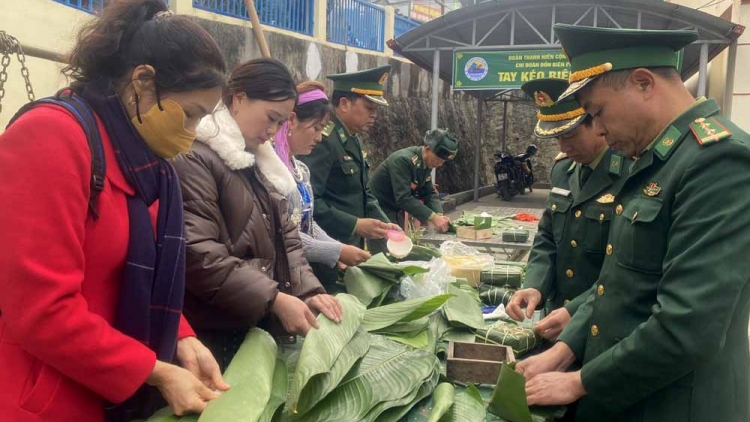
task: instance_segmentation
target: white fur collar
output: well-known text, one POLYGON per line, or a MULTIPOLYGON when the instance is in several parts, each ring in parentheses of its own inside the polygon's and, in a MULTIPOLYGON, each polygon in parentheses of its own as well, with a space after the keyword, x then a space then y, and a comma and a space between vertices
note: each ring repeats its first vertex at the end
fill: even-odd
POLYGON ((226 106, 220 105, 213 114, 203 118, 197 128, 196 133, 196 140, 209 146, 225 163, 231 170, 240 170, 257 164, 258 168, 282 195, 287 196, 296 190, 296 184, 291 173, 275 152, 270 142, 264 143, 253 153, 245 149, 245 141, 237 124, 226 106))

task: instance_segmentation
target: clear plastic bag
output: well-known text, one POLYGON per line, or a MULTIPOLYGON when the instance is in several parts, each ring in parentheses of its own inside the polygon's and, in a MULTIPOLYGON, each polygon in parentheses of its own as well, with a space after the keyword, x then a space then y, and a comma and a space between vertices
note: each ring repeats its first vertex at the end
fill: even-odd
POLYGON ((443 259, 438 258, 434 258, 428 263, 420 262, 421 266, 427 265, 429 272, 405 277, 401 280, 400 293, 406 300, 416 298, 433 296, 443 294, 446 292, 448 284, 457 280, 451 274, 451 269, 443 259))
POLYGON ((443 259, 451 269, 452 276, 466 279, 470 285, 476 287, 480 282, 481 272, 493 268, 495 260, 493 256, 489 254, 481 253, 477 250, 462 243, 457 241, 446 241, 441 245, 440 249, 443 259))

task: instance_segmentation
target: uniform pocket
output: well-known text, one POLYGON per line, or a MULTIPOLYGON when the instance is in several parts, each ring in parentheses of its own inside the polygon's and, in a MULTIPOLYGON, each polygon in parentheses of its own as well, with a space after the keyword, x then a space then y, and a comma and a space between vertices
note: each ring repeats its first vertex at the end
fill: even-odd
POLYGON ((586 222, 584 242, 585 251, 591 253, 604 253, 606 246, 609 232, 610 222, 612 218, 613 212, 612 206, 600 206, 590 206, 586 208, 584 215, 586 222))
POLYGON ((349 175, 351 176, 355 175, 359 173, 360 169, 358 164, 352 161, 344 161, 346 162, 341 162, 341 167, 342 171, 345 175, 349 175))
POLYGON ((565 197, 557 195, 550 195, 546 205, 547 210, 551 215, 554 239, 557 244, 561 242, 567 220, 567 214, 573 202, 573 199, 569 197, 565 197))
POLYGON ((654 274, 660 274, 666 249, 666 227, 660 216, 664 204, 660 198, 640 197, 629 202, 624 208, 622 215, 627 221, 621 225, 614 247, 617 258, 619 264, 633 270, 654 274))
POLYGON ((38 359, 34 359, 29 370, 19 401, 19 407, 33 414, 40 414, 47 408, 52 401, 59 387, 62 376, 58 371, 45 364, 38 359))

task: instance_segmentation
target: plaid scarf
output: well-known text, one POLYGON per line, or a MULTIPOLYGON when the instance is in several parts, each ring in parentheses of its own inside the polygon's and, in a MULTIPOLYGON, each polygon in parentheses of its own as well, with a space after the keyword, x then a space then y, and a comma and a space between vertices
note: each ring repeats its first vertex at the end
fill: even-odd
MULTIPOLYGON (((120 331, 146 345, 155 352, 158 360, 172 362, 176 353, 178 327, 182 311, 185 285, 185 245, 182 198, 177 174, 171 164, 155 155, 133 127, 111 83, 99 87, 92 85, 83 90, 82 96, 101 119, 112 142, 119 166, 129 184, 135 189, 135 195, 127 198, 129 221, 129 242, 123 280, 114 327, 120 331), (155 240, 149 208, 157 199, 159 203, 155 240)), ((144 386, 124 403, 106 408, 106 420, 112 422, 147 417, 164 402, 155 388, 144 386)))

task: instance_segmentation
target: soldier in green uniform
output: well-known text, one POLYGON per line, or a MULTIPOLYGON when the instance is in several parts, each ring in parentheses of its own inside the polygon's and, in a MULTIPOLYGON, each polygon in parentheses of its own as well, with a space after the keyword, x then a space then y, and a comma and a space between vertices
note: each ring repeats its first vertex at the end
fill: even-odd
POLYGON ((374 173, 370 183, 372 191, 386 215, 393 222, 397 222, 402 228, 404 224, 404 211, 424 223, 429 222, 441 232, 447 232, 451 220, 443 214, 443 210, 431 178, 431 170, 442 166, 444 162, 453 160, 458 150, 458 143, 454 135, 443 129, 435 129, 426 133, 423 146, 413 146, 396 151, 383 162, 374 173))
POLYGON ((711 422, 747 422, 750 418, 750 363, 747 322, 750 312, 750 194, 750 136, 720 114, 715 100, 693 99, 677 72, 677 51, 698 38, 695 30, 653 31, 596 28, 556 25, 555 32, 571 61, 571 85, 562 98, 575 94, 611 147, 636 158, 617 199, 604 264, 595 288, 550 350, 520 363, 517 369, 526 376, 528 404, 565 404, 578 400, 576 421, 711 422), (566 373, 561 371, 577 358, 583 361, 582 370, 566 373))
POLYGON ((515 293, 508 305, 507 312, 512 318, 521 321, 526 317, 531 318, 535 309, 546 302, 549 313, 534 329, 545 338, 554 341, 587 297, 587 292, 598 278, 605 254, 610 223, 614 214, 615 199, 627 175, 630 161, 609 149, 603 136, 597 134, 592 124, 592 119, 573 97, 555 105, 555 100, 569 87, 568 81, 559 79, 540 79, 525 83, 522 88, 535 102, 539 109, 535 136, 542 139, 557 139, 561 152, 557 157, 551 173, 552 188, 531 250, 523 289, 515 293))
MULTIPOLYGON (((368 187, 369 164, 366 150, 358 135, 368 131, 374 124, 378 107, 389 105, 383 96, 383 86, 387 79, 390 65, 354 73, 331 75, 327 77, 335 82, 332 102, 335 108, 335 114, 323 132, 323 138, 310 155, 299 157, 310 169, 314 198, 314 219, 330 236, 343 243, 364 248, 364 239, 384 239, 387 230, 400 230, 396 224, 391 224, 368 187)), ((336 271, 322 266, 313 266, 316 275, 329 288, 336 279, 336 271)))

